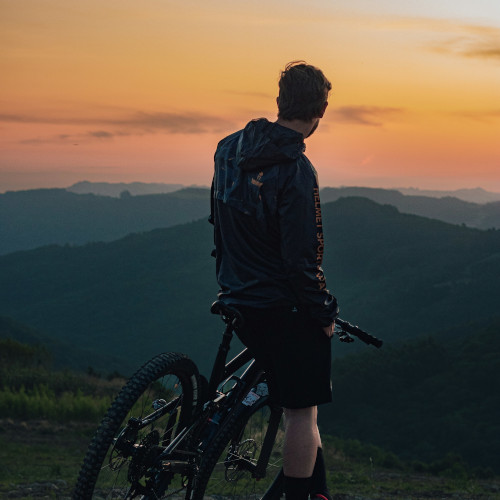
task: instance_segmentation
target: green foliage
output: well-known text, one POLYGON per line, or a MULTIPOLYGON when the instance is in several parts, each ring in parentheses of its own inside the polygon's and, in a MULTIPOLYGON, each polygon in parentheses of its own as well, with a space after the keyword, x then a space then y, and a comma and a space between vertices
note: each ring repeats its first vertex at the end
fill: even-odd
POLYGON ((5 339, 0 339, 0 364, 3 368, 16 369, 14 368, 28 365, 43 366, 49 366, 51 362, 51 356, 45 347, 39 346, 26 345, 9 338, 5 339))
POLYGON ((79 389, 63 392, 57 395, 54 389, 44 384, 37 384, 28 390, 23 386, 16 390, 4 386, 0 392, 0 417, 23 419, 35 419, 39 418, 62 422, 75 421, 92 421, 97 422, 105 413, 112 401, 111 396, 98 396, 91 394, 85 394, 79 389))
POLYGON ((464 464, 456 457, 463 457, 467 463, 484 469, 491 468, 499 473, 500 425, 497 417, 500 413, 500 397, 494 388, 500 386, 500 319, 486 325, 462 327, 462 331, 475 332, 468 337, 449 337, 453 332, 445 331, 438 335, 395 346, 386 346, 379 352, 367 352, 362 355, 346 357, 335 361, 333 370, 334 392, 334 403, 320 411, 320 421, 325 432, 334 433, 339 436, 373 443, 395 453, 405 460, 420 460, 433 465, 423 470, 435 473, 442 471, 460 476, 464 464), (438 462, 447 452, 453 464, 438 462))
POLYGON ((381 467, 397 470, 403 470, 407 467, 399 457, 394 453, 383 449, 372 444, 364 443, 356 439, 343 439, 333 436, 327 435, 323 437, 324 444, 324 448, 330 450, 334 450, 334 453, 340 453, 344 459, 348 459, 356 463, 363 463, 366 465, 381 467))
POLYGON ((46 360, 50 357, 44 348, 24 344, 8 339, 0 339, 0 418, 33 419, 43 418, 61 422, 74 421, 86 421, 97 422, 106 411, 123 380, 110 377, 105 382, 98 378, 69 371, 52 371, 46 360))

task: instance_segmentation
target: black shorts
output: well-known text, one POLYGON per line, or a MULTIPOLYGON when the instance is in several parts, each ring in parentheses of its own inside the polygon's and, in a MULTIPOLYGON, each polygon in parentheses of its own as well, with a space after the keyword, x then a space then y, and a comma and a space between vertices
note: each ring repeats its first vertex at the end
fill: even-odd
POLYGON ((244 324, 236 330, 238 337, 252 352, 257 360, 266 370, 270 394, 281 407, 294 409, 304 408, 330 402, 332 398, 331 381, 331 340, 317 323, 305 313, 290 307, 268 308, 255 308, 237 306, 245 320, 244 324))

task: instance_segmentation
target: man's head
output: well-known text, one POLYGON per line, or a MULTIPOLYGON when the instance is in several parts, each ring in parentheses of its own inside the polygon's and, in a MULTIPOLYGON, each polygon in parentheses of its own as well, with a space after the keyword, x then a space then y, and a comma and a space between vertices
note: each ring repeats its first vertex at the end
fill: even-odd
POLYGON ((277 99, 278 109, 278 118, 286 121, 299 120, 306 122, 310 122, 315 119, 322 117, 326 108, 328 99, 328 94, 332 87, 331 83, 328 81, 321 70, 302 61, 295 61, 288 64, 282 73, 279 82, 279 95, 277 99))

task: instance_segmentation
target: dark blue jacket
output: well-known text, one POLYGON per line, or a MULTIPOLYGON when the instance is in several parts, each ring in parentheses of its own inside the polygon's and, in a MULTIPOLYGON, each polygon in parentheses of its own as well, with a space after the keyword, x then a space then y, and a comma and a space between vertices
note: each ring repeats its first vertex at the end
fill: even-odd
POLYGON ((257 307, 294 306, 306 309, 323 327, 329 325, 338 314, 337 301, 328 291, 321 266, 324 247, 320 202, 316 171, 304 154, 305 145, 301 134, 265 119, 251 121, 244 129, 225 138, 219 143, 215 156, 215 170, 212 188, 212 210, 211 221, 214 225, 214 235, 216 250, 216 273, 220 287, 219 298, 229 304, 257 307))

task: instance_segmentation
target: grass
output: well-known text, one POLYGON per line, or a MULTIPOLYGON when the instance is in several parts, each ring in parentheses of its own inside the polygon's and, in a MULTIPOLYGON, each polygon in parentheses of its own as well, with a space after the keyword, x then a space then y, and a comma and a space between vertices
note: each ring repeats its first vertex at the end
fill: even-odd
POLYGON ((441 500, 449 498, 456 500, 491 500, 500 499, 500 478, 493 476, 487 479, 479 479, 454 463, 438 473, 416 472, 410 464, 400 462, 396 457, 370 445, 360 446, 358 442, 354 453, 352 443, 327 436, 323 438, 325 455, 328 471, 328 483, 331 490, 335 495, 335 500, 362 499, 431 500, 441 500), (389 467, 379 463, 393 464, 389 467), (356 457, 349 456, 349 452, 356 457), (375 461, 372 455, 377 456, 375 461))
MULTIPOLYGON (((42 420, 21 421, 5 419, 0 422, 0 498, 7 498, 15 492, 16 498, 69 498, 77 477, 88 444, 96 428, 96 423, 70 423, 60 424, 42 420)), ((452 472, 437 474, 415 472, 399 465, 393 468, 380 466, 370 455, 363 456, 358 448, 356 458, 349 457, 342 449, 342 442, 333 438, 324 437, 325 458, 328 468, 328 482, 336 500, 382 500, 386 499, 403 500, 441 500, 445 499, 462 500, 500 500, 500 478, 479 479, 463 475, 460 471, 454 478, 452 472)), ((344 445, 347 450, 353 446, 344 445)))
MULTIPOLYGON (((69 495, 74 484, 88 444, 95 430, 96 425, 72 424, 60 425, 43 421, 17 422, 7 419, 0 421, 0 464, 0 498, 8 497, 9 492, 16 491, 20 494, 19 486, 27 487, 36 483, 48 483, 46 492, 55 494, 54 485, 58 488, 60 494, 69 495)), ((30 498, 29 493, 16 498, 30 498)))

